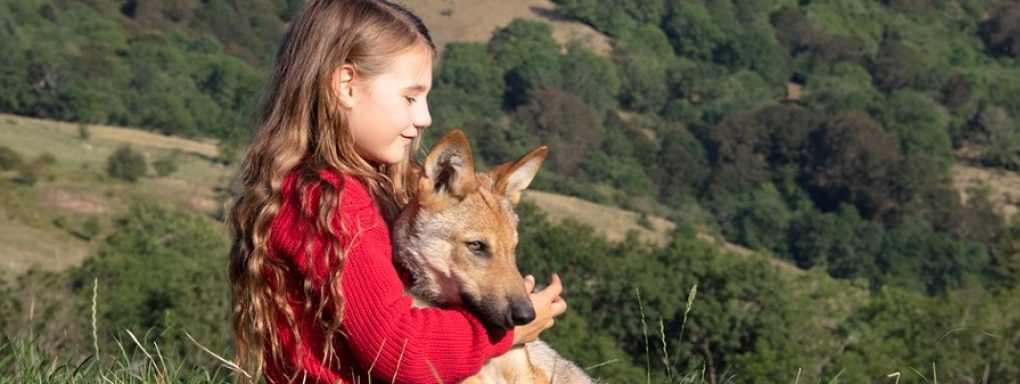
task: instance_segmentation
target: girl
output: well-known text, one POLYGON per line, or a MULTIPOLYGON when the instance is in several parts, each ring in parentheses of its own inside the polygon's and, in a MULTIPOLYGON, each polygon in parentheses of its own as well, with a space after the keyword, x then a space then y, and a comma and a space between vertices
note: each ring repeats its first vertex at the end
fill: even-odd
MULTIPOLYGON (((489 334, 482 323, 463 309, 413 309, 392 260, 388 227, 413 194, 420 165, 408 154, 416 152, 420 132, 432 122, 425 99, 430 87, 435 46, 421 20, 403 7, 381 0, 310 0, 292 22, 278 52, 272 76, 262 104, 258 130, 239 172, 239 194, 229 213, 233 239, 229 269, 234 298, 234 330, 238 343, 238 360, 255 382, 263 375, 269 383, 301 382, 306 383, 432 382, 455 383, 478 372, 486 360, 506 352, 514 345, 534 341, 566 308, 556 276, 547 289, 530 295, 536 311, 535 321, 501 334, 489 334)), ((522 282, 530 293, 535 283, 530 276, 522 282)))

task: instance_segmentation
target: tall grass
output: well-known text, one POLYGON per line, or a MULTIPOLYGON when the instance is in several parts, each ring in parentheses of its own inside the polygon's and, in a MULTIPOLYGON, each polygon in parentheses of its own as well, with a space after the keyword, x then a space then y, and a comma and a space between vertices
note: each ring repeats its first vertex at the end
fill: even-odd
MULTIPOLYGON (((231 383, 233 373, 239 368, 229 361, 211 352, 193 339, 190 340, 204 351, 220 361, 223 365, 212 369, 174 360, 166 356, 177 356, 176 349, 185 347, 180 345, 160 345, 159 336, 138 338, 130 329, 123 330, 131 344, 123 338, 116 340, 116 351, 102 351, 99 346, 96 324, 96 307, 98 296, 98 281, 94 281, 91 311, 92 350, 85 355, 69 351, 70 355, 83 357, 54 356, 46 349, 41 347, 36 335, 31 333, 4 337, 0 342, 0 384, 17 383, 55 384, 78 383, 104 383, 119 384, 123 383, 156 384, 171 383, 196 384, 231 383)), ((34 306, 30 306, 28 316, 31 322, 34 317, 34 306)))

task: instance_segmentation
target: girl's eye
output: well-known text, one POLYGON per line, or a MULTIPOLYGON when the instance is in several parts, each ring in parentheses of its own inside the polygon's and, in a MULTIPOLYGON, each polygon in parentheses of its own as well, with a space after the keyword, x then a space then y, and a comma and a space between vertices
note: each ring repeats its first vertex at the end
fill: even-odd
POLYGON ((413 97, 405 97, 409 103, 413 103, 417 101, 417 99, 413 97))

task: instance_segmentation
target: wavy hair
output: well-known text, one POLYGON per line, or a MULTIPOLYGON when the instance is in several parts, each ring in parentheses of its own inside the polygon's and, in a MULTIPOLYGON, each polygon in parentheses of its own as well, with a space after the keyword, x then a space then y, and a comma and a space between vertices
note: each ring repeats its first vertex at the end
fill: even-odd
MULTIPOLYGON (((427 49, 435 57, 435 46, 422 20, 405 8, 384 0, 310 0, 294 18, 278 50, 270 80, 263 94, 256 130, 234 184, 235 196, 228 218, 232 239, 228 271, 233 294, 233 329, 237 343, 237 363, 257 381, 268 358, 285 367, 280 338, 285 329, 300 344, 295 314, 288 303, 284 278, 287 266, 267 255, 271 225, 282 204, 282 184, 287 174, 296 173, 298 191, 316 187, 322 192, 318 202, 303 202, 305 207, 319 206, 318 212, 304 211, 308 237, 324 233, 331 243, 327 245, 328 265, 341 267, 345 256, 338 243, 344 229, 331 227, 333 215, 340 203, 343 186, 337 189, 317 176, 322 169, 334 169, 357 178, 363 182, 386 220, 391 223, 413 194, 419 165, 412 155, 398 165, 374 164, 362 158, 355 149, 346 117, 333 84, 333 75, 342 65, 351 65, 360 78, 369 79, 383 72, 396 56, 414 49, 427 49)), ((334 267, 327 278, 318 283, 302 281, 305 302, 300 310, 315 314, 315 318, 326 330, 325 359, 336 358, 332 337, 338 334, 344 301, 339 282, 342 268, 334 267)), ((411 154, 416 153, 419 143, 417 139, 411 145, 411 154)))

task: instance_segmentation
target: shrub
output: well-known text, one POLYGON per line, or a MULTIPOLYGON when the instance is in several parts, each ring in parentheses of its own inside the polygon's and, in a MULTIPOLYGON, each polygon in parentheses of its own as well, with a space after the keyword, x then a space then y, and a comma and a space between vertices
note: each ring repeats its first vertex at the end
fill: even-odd
POLYGON ((159 177, 166 177, 178 170, 177 164, 180 152, 175 150, 157 159, 153 162, 153 167, 159 177))
POLYGON ((0 146, 0 170, 6 171, 7 170, 17 169, 25 163, 21 154, 6 146, 0 146))
POLYGON ((148 169, 144 156, 140 153, 126 146, 122 146, 115 151, 107 160, 107 172, 109 176, 132 182, 136 181, 147 173, 148 169))

